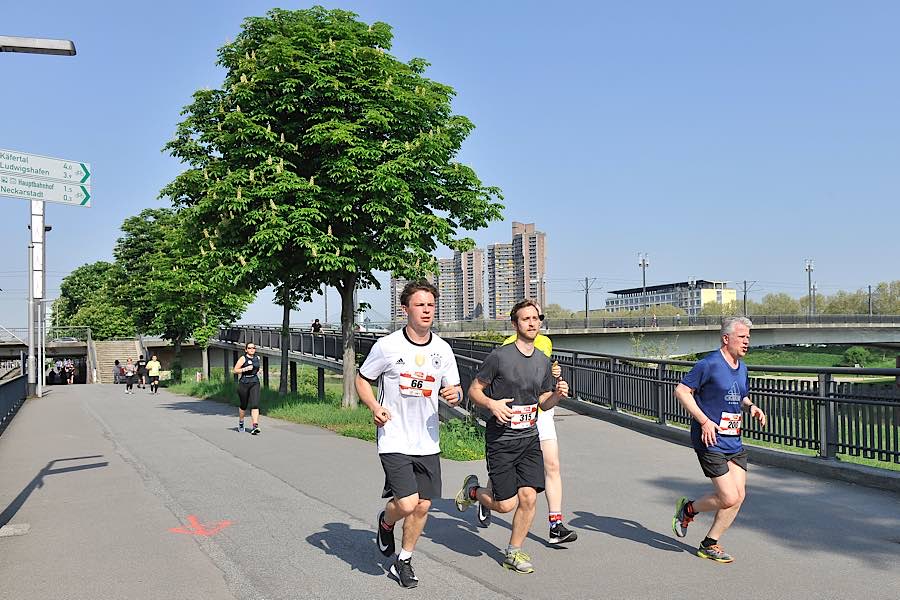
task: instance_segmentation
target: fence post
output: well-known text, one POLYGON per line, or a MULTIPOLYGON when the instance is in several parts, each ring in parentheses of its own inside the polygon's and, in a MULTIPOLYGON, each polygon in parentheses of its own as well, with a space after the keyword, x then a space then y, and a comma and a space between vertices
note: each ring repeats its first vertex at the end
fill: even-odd
POLYGON ((569 382, 570 386, 570 391, 569 395, 572 399, 577 398, 577 378, 576 365, 578 357, 577 351, 572 353, 571 381, 569 382))
MULTIPOLYGON (((612 359, 611 364, 611 372, 614 376, 617 372, 620 363, 618 359, 612 359)), ((610 408, 613 412, 617 410, 616 404, 616 400, 611 390, 609 400, 610 404, 610 408)))
POLYGON ((662 425, 666 425, 664 394, 663 392, 664 388, 664 375, 665 365, 662 363, 657 363, 657 374, 655 384, 657 419, 658 423, 662 425))
POLYGON ((294 361, 289 361, 290 385, 290 389, 291 393, 296 393, 298 388, 297 373, 297 363, 294 361))
POLYGON ((607 361, 608 367, 608 373, 605 374, 604 389, 604 394, 608 402, 612 405, 612 394, 613 368, 613 360, 611 359, 607 361))
POLYGON ((829 397, 832 377, 830 373, 820 373, 818 376, 819 398, 820 403, 819 424, 819 436, 820 440, 819 456, 824 459, 829 460, 835 459, 836 451, 835 453, 837 437, 834 402, 829 397))
POLYGON ((269 357, 264 355, 262 358, 263 383, 263 389, 269 389, 269 357))
POLYGON ((325 400, 325 372, 323 367, 319 367, 317 370, 317 384, 318 398, 320 402, 325 400))

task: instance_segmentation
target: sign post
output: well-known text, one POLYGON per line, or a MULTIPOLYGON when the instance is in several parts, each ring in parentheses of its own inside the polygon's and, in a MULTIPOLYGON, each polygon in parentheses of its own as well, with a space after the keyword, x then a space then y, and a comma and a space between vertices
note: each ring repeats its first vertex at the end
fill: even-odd
POLYGON ((46 280, 44 264, 46 255, 45 251, 46 229, 44 223, 44 212, 45 202, 50 202, 87 207, 91 206, 92 171, 90 165, 84 162, 43 156, 12 150, 0 149, 0 196, 29 200, 31 207, 29 250, 29 301, 28 312, 29 334, 28 375, 29 391, 42 395, 44 372, 43 357, 44 331, 42 322, 38 322, 37 333, 41 338, 36 362, 35 357, 35 319, 43 319, 46 280))

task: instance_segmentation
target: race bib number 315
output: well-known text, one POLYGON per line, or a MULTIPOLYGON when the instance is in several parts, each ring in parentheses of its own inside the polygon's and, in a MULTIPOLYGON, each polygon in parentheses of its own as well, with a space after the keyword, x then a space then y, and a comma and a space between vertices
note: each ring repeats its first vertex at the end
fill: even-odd
POLYGON ((531 404, 529 405, 515 405, 510 407, 511 413, 509 426, 513 429, 524 429, 532 427, 536 425, 538 410, 538 404, 531 404))

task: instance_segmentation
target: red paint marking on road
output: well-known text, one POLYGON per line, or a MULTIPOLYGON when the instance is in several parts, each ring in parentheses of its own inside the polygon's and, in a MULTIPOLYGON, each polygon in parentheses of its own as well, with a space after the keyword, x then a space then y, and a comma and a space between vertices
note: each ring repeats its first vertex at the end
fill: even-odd
POLYGON ((212 525, 205 525, 201 524, 196 516, 192 515, 187 516, 190 527, 184 527, 170 528, 171 532, 184 534, 206 536, 211 536, 225 528, 233 524, 233 522, 228 520, 224 520, 212 525))

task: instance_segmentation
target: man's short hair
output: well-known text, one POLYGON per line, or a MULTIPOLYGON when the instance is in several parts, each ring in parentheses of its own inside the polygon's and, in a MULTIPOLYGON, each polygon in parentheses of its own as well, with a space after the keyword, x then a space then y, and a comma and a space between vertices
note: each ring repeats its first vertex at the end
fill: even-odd
POLYGON ((408 307, 409 305, 409 301, 412 295, 419 291, 425 291, 431 293, 436 301, 439 296, 439 292, 435 286, 426 280, 422 279, 420 280, 408 282, 403 289, 400 296, 400 305, 408 307))
POLYGON ((528 299, 524 299, 513 306, 510 312, 510 320, 513 322, 517 322, 517 315, 518 311, 522 309, 530 306, 535 308, 540 315, 540 309, 535 301, 528 299))
POLYGON ((749 318, 742 316, 736 316, 734 317, 726 317, 722 319, 720 331, 720 335, 731 335, 734 331, 735 325, 739 323, 744 325, 749 328, 752 328, 752 322, 749 318))

